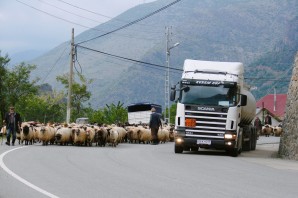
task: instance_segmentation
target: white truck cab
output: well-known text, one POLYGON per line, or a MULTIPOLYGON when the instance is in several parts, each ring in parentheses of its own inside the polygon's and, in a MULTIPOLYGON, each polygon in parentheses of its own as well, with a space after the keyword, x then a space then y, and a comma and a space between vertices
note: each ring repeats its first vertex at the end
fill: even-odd
POLYGON ((175 153, 182 153, 183 151, 196 150, 200 148, 209 148, 225 150, 233 156, 237 156, 243 150, 254 150, 256 146, 256 135, 255 130, 251 123, 255 115, 256 105, 255 99, 249 91, 248 87, 244 85, 244 68, 242 63, 238 62, 221 62, 194 60, 187 59, 184 63, 183 73, 178 89, 175 85, 171 90, 171 100, 177 102, 177 109, 175 121, 175 128, 176 132, 175 141, 175 153), (178 94, 176 98, 176 91, 178 94))

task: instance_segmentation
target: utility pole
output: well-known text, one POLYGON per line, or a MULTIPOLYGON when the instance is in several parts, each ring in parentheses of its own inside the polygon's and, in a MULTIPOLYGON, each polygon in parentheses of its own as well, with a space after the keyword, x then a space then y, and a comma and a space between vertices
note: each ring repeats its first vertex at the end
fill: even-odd
POLYGON ((73 76, 73 72, 74 58, 75 54, 74 47, 74 28, 72 28, 71 44, 70 57, 70 68, 69 77, 68 84, 69 82, 68 93, 67 108, 66 123, 70 124, 71 107, 71 100, 72 90, 73 76))
POLYGON ((172 46, 169 45, 170 41, 170 28, 168 27, 166 27, 166 63, 167 69, 165 73, 165 119, 167 123, 170 123, 170 62, 170 50, 173 48, 178 46, 179 44, 180 43, 176 43, 172 46), (168 109, 168 112, 166 112, 166 109, 168 109))
POLYGON ((166 27, 166 63, 167 69, 165 73, 165 120, 168 123, 170 123, 170 116, 169 111, 170 113, 169 106, 169 58, 170 54, 169 47, 169 27, 166 27), (167 108, 168 110, 168 112, 166 112, 167 108))

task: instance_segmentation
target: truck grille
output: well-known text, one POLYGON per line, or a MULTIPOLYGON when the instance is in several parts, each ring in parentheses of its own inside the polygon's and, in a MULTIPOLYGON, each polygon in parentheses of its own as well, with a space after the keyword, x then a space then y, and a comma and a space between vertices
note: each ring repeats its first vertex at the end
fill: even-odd
POLYGON ((196 121, 196 126, 194 127, 186 127, 185 130, 186 136, 191 137, 198 137, 203 139, 205 138, 209 138, 224 139, 225 127, 226 127, 227 113, 221 112, 196 111, 186 110, 185 111, 185 119, 195 119, 196 121))

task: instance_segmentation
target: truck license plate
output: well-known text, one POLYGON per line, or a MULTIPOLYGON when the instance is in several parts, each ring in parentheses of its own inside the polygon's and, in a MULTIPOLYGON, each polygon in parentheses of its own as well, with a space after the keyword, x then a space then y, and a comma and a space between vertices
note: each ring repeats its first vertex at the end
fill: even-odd
POLYGON ((211 145, 211 140, 197 140, 197 144, 211 145))

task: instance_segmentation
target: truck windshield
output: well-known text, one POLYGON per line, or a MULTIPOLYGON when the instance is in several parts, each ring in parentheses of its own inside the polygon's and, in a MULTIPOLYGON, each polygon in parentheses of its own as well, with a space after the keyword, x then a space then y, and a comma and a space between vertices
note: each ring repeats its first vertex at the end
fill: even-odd
POLYGON ((227 107, 236 105, 237 95, 237 88, 235 87, 226 88, 222 85, 216 86, 218 87, 204 86, 194 86, 188 85, 186 89, 182 89, 180 97, 180 102, 184 104, 206 105, 209 106, 223 106, 227 107))

